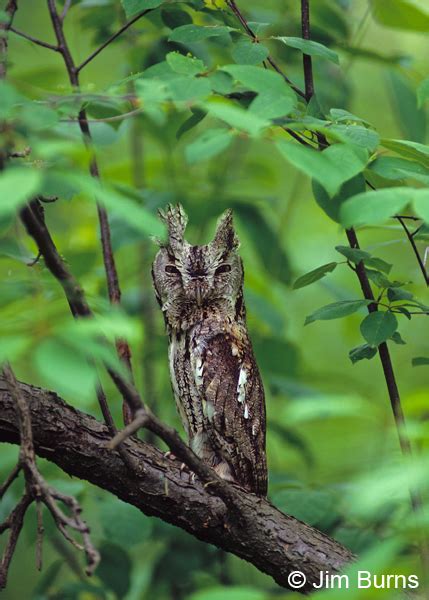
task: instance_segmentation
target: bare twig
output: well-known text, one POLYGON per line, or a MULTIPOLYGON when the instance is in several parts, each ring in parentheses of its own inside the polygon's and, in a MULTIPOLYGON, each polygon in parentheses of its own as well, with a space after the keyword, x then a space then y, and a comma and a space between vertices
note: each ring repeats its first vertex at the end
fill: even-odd
POLYGON ((416 243, 414 239, 414 234, 410 232, 404 220, 404 217, 400 216, 394 217, 399 221, 410 243, 417 260, 418 264, 423 276, 425 282, 428 287, 429 285, 429 275, 427 271, 423 260, 417 247, 416 243))
POLYGON ((30 147, 26 147, 21 151, 13 151, 8 154, 8 158, 25 158, 29 156, 31 152, 31 148, 30 147))
POLYGON ((10 365, 6 364, 3 368, 3 376, 5 380, 10 394, 15 404, 20 438, 19 469, 23 470, 25 477, 25 492, 19 503, 0 527, 0 533, 9 528, 10 533, 0 568, 0 587, 5 587, 10 564, 23 523, 26 510, 32 502, 36 500, 37 518, 36 566, 41 569, 43 535, 44 531, 41 509, 41 502, 47 507, 53 517, 58 528, 66 539, 77 548, 85 552, 87 560, 87 574, 92 575, 100 559, 99 554, 91 542, 89 528, 80 516, 81 508, 75 498, 63 494, 47 484, 37 468, 33 439, 30 409, 20 389, 10 365), (68 530, 81 534, 83 545, 78 543, 68 530), (70 510, 72 516, 68 517, 61 509, 58 503, 59 501, 70 510))
POLYGON ((6 480, 5 481, 0 487, 0 500, 1 500, 6 492, 18 476, 21 470, 21 465, 17 464, 10 473, 6 480))
MULTIPOLYGON (((88 118, 87 121, 88 123, 111 122, 121 121, 125 119, 132 118, 138 115, 143 113, 143 108, 138 108, 129 112, 109 117, 93 119, 88 118)), ((75 123, 79 122, 75 119, 60 119, 61 122, 75 123)))
POLYGON ((38 39, 28 34, 18 30, 13 27, 10 27, 10 31, 11 31, 15 34, 37 45, 56 52, 59 52, 59 47, 54 45, 38 39))
POLYGON ((72 2, 72 0, 65 0, 65 1, 62 12, 60 16, 61 23, 62 22, 63 22, 66 17, 69 10, 71 6, 72 2))
MULTIPOLYGON (((252 38, 255 43, 259 43, 259 40, 257 36, 249 25, 246 19, 235 1, 236 0, 227 0, 227 4, 234 14, 248 35, 252 38)), ((266 60, 275 71, 279 73, 294 91, 299 95, 304 98, 306 97, 305 93, 292 82, 284 73, 273 59, 269 56, 266 60)))
POLYGON ((137 21, 153 10, 154 9, 145 9, 136 15, 109 38, 98 48, 89 55, 80 65, 76 67, 76 72, 78 73, 96 57, 103 50, 120 36, 124 32, 130 27, 137 21))

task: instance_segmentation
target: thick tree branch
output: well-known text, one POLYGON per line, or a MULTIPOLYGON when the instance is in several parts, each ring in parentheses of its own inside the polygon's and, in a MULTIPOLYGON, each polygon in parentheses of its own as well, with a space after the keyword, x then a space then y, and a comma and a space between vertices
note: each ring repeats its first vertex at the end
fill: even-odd
MULTIPOLYGON (((181 472, 180 463, 167 458, 154 447, 134 439, 124 442, 127 450, 142 467, 140 476, 126 470, 116 452, 107 450, 110 434, 106 427, 93 418, 67 405, 53 393, 19 383, 20 390, 30 406, 36 452, 57 465, 69 475, 84 479, 135 506, 147 515, 158 517, 185 530, 202 541, 213 544, 246 560, 274 578, 279 585, 288 587, 287 576, 293 570, 303 571, 307 577, 307 585, 302 591, 312 590, 312 583, 319 581, 320 571, 338 572, 354 556, 340 544, 313 528, 280 512, 267 501, 234 487, 240 499, 241 510, 245 523, 245 527, 219 498, 211 495, 206 488, 197 481, 191 482, 188 476, 181 472)), ((0 377, 0 442, 19 443, 19 433, 17 428, 13 401, 3 380, 0 377)))

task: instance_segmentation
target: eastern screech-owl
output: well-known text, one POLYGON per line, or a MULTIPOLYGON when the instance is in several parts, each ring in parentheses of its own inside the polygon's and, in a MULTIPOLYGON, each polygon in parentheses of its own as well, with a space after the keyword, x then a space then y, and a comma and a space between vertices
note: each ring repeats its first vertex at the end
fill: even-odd
POLYGON ((246 327, 243 287, 244 275, 242 261, 237 252, 239 242, 234 230, 231 210, 227 211, 219 221, 213 241, 207 245, 193 247, 184 239, 187 217, 181 205, 174 207, 170 206, 160 214, 168 229, 168 243, 162 245, 154 261, 152 273, 157 298, 164 315, 169 338, 169 357, 171 381, 177 406, 192 449, 223 478, 232 481, 261 496, 267 494, 267 471, 265 449, 265 411, 264 390, 246 327))

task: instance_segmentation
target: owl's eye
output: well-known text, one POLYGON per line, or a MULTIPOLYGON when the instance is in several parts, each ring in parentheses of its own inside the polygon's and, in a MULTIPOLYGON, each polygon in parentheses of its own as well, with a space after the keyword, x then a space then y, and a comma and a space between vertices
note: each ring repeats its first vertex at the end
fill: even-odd
POLYGON ((166 265, 165 268, 165 272, 168 274, 180 274, 180 271, 173 265, 166 265))
POLYGON ((228 264, 224 264, 222 265, 216 269, 215 274, 216 275, 222 274, 225 273, 229 273, 231 270, 231 266, 228 264))

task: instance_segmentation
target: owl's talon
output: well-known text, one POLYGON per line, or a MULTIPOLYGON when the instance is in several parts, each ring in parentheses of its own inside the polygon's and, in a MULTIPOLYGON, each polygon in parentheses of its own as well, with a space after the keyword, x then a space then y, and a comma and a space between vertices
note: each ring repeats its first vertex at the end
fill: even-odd
POLYGON ((177 459, 177 457, 170 451, 168 451, 164 453, 164 458, 172 460, 172 461, 176 461, 177 459))

